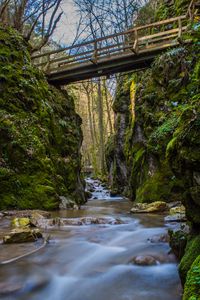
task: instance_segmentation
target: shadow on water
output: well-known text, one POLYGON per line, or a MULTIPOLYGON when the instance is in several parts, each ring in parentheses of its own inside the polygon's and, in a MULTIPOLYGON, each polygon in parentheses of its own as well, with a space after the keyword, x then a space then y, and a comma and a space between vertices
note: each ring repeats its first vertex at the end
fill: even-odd
MULTIPOLYGON (((66 211, 54 212, 54 216, 75 218, 88 216, 121 218, 125 224, 115 225, 97 225, 67 226, 61 229, 57 228, 50 230, 52 238, 50 244, 38 253, 11 264, 0 267, 0 287, 11 294, 0 294, 0 299, 7 300, 21 299, 26 300, 41 300, 45 299, 52 300, 164 300, 181 300, 181 294, 180 283, 175 258, 169 254, 169 245, 158 241, 153 243, 148 241, 153 237, 165 234, 167 229, 163 221, 163 216, 155 215, 134 215, 129 214, 131 203, 127 200, 120 197, 110 197, 108 191, 97 182, 94 182, 95 189, 92 196, 98 199, 89 200, 86 206, 77 211, 66 211), (151 266, 138 266, 130 263, 131 259, 139 255, 150 255, 158 258, 159 264, 151 266)), ((12 251, 14 256, 14 247, 8 247, 6 251, 12 251)), ((21 244, 22 248, 27 246, 21 244)))

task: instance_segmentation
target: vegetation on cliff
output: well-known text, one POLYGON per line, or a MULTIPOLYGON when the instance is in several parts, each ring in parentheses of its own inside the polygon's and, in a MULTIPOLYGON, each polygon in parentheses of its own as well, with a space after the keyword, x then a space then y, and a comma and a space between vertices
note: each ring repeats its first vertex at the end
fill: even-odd
MULTIPOLYGON (((188 273, 184 299, 198 299, 199 293, 193 294, 199 287, 195 280, 194 287, 190 291, 189 286, 193 281, 198 262, 194 261, 200 253, 199 243, 200 223, 200 154, 199 150, 200 144, 200 55, 199 51, 200 35, 200 26, 198 18, 188 30, 186 35, 193 41, 188 45, 181 44, 178 48, 169 50, 156 58, 150 69, 132 74, 127 75, 120 79, 114 105, 114 110, 116 114, 116 133, 110 138, 107 148, 107 165, 110 172, 111 187, 118 192, 122 192, 136 202, 171 201, 182 201, 186 209, 186 214, 191 226, 191 234, 188 238, 186 249, 179 268, 182 282, 184 284, 188 273)), ((160 19, 183 13, 189 1, 176 1, 168 6, 164 1, 154 12, 154 17, 160 19)))
POLYGON ((80 128, 81 120, 79 116, 75 113, 73 99, 69 97, 66 91, 49 86, 43 74, 37 69, 32 66, 28 49, 28 45, 24 42, 23 38, 12 29, 0 27, 0 123, 0 209, 17 208, 34 208, 53 209, 58 208, 61 201, 60 199, 69 199, 79 204, 85 201, 80 176, 80 158, 79 151, 82 139, 82 133, 80 128))

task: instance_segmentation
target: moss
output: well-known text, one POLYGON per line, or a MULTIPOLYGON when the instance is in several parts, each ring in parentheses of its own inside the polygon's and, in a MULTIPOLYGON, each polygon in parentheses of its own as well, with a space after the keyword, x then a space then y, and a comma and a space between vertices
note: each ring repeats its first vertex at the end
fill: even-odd
POLYGON ((192 265, 187 275, 187 278, 184 290, 183 300, 200 300, 200 254, 195 260, 192 265))
POLYGON ((190 239, 187 243, 187 244, 184 256, 183 257, 181 260, 179 267, 179 272, 181 279, 181 280, 184 285, 186 278, 187 274, 198 255, 200 255, 200 237, 199 235, 195 237, 190 239))
POLYGON ((84 194, 81 186, 80 169, 80 147, 82 139, 82 133, 80 128, 81 122, 79 116, 75 114, 73 100, 65 90, 61 90, 49 85, 41 72, 32 66, 28 49, 28 45, 24 41, 13 29, 0 28, 0 39, 1 43, 0 54, 0 177, 1 181, 0 190, 0 209, 13 208, 33 208, 54 209, 59 207, 59 196, 65 196, 69 197, 75 202, 80 203, 84 202, 84 194))

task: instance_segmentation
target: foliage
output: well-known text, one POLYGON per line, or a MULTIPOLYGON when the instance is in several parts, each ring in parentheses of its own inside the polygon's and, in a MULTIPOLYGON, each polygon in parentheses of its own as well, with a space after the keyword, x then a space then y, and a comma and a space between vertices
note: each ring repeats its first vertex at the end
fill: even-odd
POLYGON ((80 118, 75 114, 74 109, 73 99, 69 97, 66 91, 62 91, 48 85, 42 73, 31 65, 29 53, 27 49, 27 45, 21 37, 12 29, 8 29, 0 28, 0 39, 1 43, 0 54, 0 88, 1 92, 0 97, 0 177, 1 181, 0 190, 0 209, 15 208, 36 208, 53 209, 58 208, 61 196, 69 197, 78 203, 84 201, 84 198, 81 186, 81 180, 79 176, 80 170, 80 160, 79 149, 82 138, 82 134, 80 128, 80 118))

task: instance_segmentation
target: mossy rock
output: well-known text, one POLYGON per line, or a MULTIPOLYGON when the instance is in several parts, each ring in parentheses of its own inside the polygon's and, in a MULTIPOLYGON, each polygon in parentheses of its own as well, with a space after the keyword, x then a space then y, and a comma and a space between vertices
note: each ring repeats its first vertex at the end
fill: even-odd
POLYGON ((192 265, 187 275, 186 282, 184 287, 184 291, 183 300, 200 300, 200 254, 195 260, 192 265))
POLYGON ((184 284, 186 280, 187 274, 196 258, 200 255, 200 235, 199 235, 195 237, 194 237, 189 240, 188 240, 184 255, 182 259, 181 260, 179 267, 179 272, 181 279, 182 283, 184 284))
POLYGON ((70 196, 73 201, 80 204, 85 202, 82 180, 80 173, 81 165, 80 147, 82 142, 81 121, 80 117, 75 113, 73 97, 69 96, 66 90, 61 90, 49 85, 44 76, 45 75, 32 65, 28 45, 19 34, 10 28, 2 28, 0 25, 0 40, 1 44, 0 53, 0 200, 0 209, 34 209, 38 208, 47 210, 51 210, 59 208, 60 200, 60 196, 70 196))

